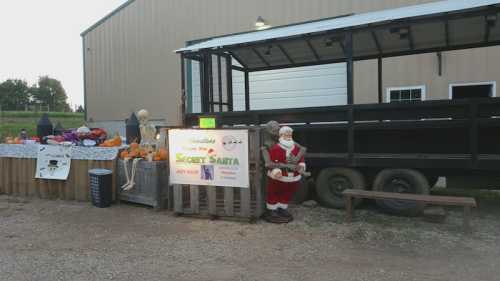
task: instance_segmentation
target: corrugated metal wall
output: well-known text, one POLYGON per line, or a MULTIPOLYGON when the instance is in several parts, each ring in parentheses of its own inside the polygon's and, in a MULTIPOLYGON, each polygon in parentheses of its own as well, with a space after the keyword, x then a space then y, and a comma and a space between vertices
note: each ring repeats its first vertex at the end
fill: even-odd
MULTIPOLYGON (((261 16, 275 26, 351 13, 357 13, 428 2, 433 0, 379 0, 375 1, 361 0, 251 0, 137 0, 85 35, 84 40, 87 103, 88 117, 96 121, 123 120, 133 111, 142 108, 150 109, 155 119, 166 119, 168 124, 178 124, 180 117, 180 65, 178 56, 172 51, 184 45, 186 41, 232 33, 251 30, 257 17, 261 16)), ((401 59, 396 58, 388 59, 384 62, 384 87, 427 84, 427 99, 444 98, 448 95, 447 85, 452 82, 468 82, 488 80, 496 80, 500 71, 500 53, 497 47, 470 51, 450 52, 444 54, 444 71, 441 77, 437 77, 437 59, 435 54, 431 54, 408 57, 401 59)), ((374 61, 355 63, 355 103, 377 102, 377 67, 374 61)))

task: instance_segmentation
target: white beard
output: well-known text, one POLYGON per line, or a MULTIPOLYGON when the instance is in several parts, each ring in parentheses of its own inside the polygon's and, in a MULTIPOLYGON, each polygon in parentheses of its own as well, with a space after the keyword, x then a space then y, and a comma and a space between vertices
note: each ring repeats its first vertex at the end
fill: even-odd
POLYGON ((279 141, 280 145, 287 150, 292 150, 295 144, 296 143, 292 140, 286 140, 282 138, 280 138, 279 141))

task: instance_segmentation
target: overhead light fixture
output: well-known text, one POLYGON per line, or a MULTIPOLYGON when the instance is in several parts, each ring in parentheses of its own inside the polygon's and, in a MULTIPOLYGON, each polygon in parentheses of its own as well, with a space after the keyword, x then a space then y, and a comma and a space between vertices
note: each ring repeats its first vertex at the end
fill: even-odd
POLYGON ((267 29, 271 27, 267 22, 268 21, 264 20, 261 16, 259 16, 256 21, 255 24, 255 28, 258 30, 262 30, 267 29))

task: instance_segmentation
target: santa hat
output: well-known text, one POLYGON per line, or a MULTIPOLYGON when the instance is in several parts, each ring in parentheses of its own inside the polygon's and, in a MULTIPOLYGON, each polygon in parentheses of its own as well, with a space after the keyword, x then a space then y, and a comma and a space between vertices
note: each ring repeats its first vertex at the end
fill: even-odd
POLYGON ((292 128, 287 126, 282 126, 284 127, 281 127, 279 131, 279 135, 281 135, 287 133, 293 133, 293 129, 292 128))

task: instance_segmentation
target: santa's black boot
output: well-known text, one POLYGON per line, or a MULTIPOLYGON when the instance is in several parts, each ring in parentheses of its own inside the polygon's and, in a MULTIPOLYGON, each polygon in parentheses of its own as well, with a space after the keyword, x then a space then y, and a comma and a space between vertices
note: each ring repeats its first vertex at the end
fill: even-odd
POLYGON ((289 213, 287 209, 282 208, 278 208, 278 214, 287 220, 287 222, 290 222, 294 220, 293 216, 289 213))
POLYGON ((279 214, 278 210, 267 210, 264 214, 262 218, 268 222, 277 224, 288 223, 289 221, 289 219, 279 214))

